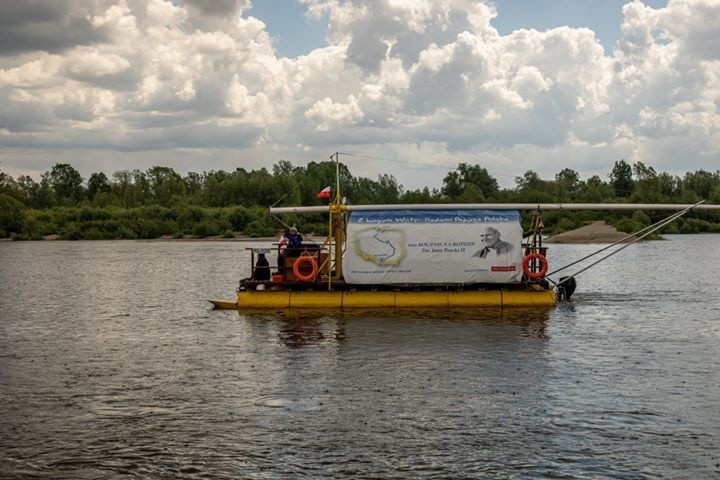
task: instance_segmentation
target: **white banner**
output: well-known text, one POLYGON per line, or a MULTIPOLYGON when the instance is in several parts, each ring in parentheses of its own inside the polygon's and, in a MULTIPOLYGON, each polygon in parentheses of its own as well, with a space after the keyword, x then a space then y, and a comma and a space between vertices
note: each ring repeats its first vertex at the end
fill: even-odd
POLYGON ((520 280, 522 276, 522 231, 519 214, 515 211, 465 210, 398 210, 394 211, 354 211, 350 215, 347 231, 347 241, 344 259, 344 277, 346 282, 353 284, 445 284, 506 283, 520 280))

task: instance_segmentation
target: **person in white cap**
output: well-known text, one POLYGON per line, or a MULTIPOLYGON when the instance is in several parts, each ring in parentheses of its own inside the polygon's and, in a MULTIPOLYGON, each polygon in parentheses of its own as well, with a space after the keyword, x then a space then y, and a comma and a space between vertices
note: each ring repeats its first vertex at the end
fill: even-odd
POLYGON ((302 237, 295 226, 293 226, 288 229, 288 233, 284 234, 280 241, 278 252, 278 273, 283 274, 285 273, 285 258, 292 258, 300 256, 302 245, 302 237))
POLYGON ((303 238, 301 234, 299 234, 297 228, 294 226, 290 227, 287 235, 286 236, 288 248, 297 249, 301 248, 303 238))

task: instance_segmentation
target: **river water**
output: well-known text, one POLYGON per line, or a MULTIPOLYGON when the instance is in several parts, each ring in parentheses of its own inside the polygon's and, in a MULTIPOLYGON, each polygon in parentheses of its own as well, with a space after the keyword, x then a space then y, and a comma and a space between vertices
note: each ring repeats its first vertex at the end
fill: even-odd
MULTIPOLYGON (((579 287, 571 301, 546 311, 508 310, 469 311, 254 314, 210 310, 206 298, 232 298, 238 279, 247 275, 247 243, 159 241, 61 242, 0 242, 0 478, 216 478, 241 479, 308 478, 720 478, 720 236, 694 234, 633 246, 578 277, 579 287)), ((549 255, 552 269, 600 248, 596 245, 553 245, 549 255)))

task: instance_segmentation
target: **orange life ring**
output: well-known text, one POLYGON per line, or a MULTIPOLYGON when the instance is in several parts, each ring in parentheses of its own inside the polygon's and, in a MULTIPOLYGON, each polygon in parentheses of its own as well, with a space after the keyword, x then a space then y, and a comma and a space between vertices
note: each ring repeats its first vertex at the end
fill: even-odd
POLYGON ((317 263, 314 258, 308 255, 303 255, 298 257, 293 266, 293 272, 296 279, 300 281, 306 282, 310 282, 314 281, 317 275, 318 271, 318 267, 317 263), (308 263, 308 261, 311 267, 311 272, 308 274, 302 274, 300 270, 303 264, 308 263))
POLYGON ((524 258, 522 265, 525 276, 531 279, 535 280, 544 278, 545 274, 547 273, 548 267, 548 262, 547 258, 543 254, 537 253, 531 253, 524 258), (539 271, 535 272, 531 271, 531 265, 533 260, 538 260, 541 265, 539 271))

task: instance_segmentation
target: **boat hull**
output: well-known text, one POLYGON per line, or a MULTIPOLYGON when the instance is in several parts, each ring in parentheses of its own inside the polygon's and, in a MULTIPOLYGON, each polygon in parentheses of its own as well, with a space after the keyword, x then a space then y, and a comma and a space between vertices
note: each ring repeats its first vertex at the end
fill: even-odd
POLYGON ((232 300, 225 300, 209 299, 208 301, 213 304, 214 309, 228 310, 229 309, 237 309, 238 305, 236 301, 232 300))
POLYGON ((382 308, 455 308, 478 307, 549 307, 557 304, 556 292, 550 289, 526 290, 499 290, 457 291, 307 291, 241 290, 238 294, 237 308, 258 309, 342 309, 363 308, 367 309, 382 308))

